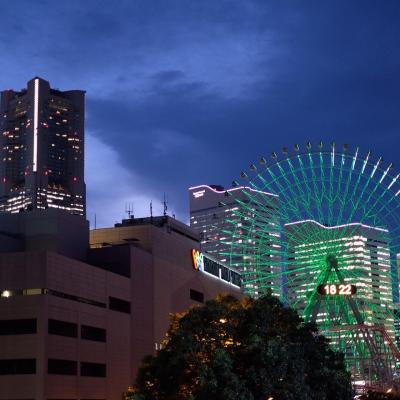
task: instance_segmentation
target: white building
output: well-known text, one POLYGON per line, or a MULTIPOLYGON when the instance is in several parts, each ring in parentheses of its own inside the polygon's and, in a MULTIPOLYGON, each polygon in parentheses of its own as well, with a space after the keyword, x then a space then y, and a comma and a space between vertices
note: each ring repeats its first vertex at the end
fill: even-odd
POLYGON ((330 328, 335 325, 352 324, 358 323, 351 306, 345 296, 337 295, 321 295, 315 292, 318 286, 327 284, 338 284, 355 285, 356 293, 351 296, 359 311, 365 324, 370 325, 374 324, 385 325, 389 334, 394 334, 392 283, 389 244, 389 232, 385 229, 365 225, 358 223, 327 227, 312 220, 306 220, 286 224, 285 228, 288 256, 286 293, 288 303, 296 308, 306 319, 310 319, 314 312, 314 318, 321 328, 330 328), (334 258, 337 262, 337 271, 334 267, 329 271, 329 256, 334 258), (318 307, 318 312, 313 311, 318 307))
POLYGON ((237 268, 241 271, 243 278, 245 291, 251 295, 257 296, 262 293, 262 282, 269 273, 275 273, 274 281, 267 286, 273 289, 273 293, 279 296, 281 284, 276 269, 280 267, 280 239, 278 205, 279 198, 275 194, 259 191, 246 187, 239 187, 227 189, 216 185, 201 185, 189 188, 190 214, 190 226, 201 235, 201 245, 202 251, 208 253, 220 261, 237 268), (264 248, 257 248, 261 242, 264 248), (261 250, 263 257, 259 257, 261 250), (263 239, 259 240, 261 235, 263 239))

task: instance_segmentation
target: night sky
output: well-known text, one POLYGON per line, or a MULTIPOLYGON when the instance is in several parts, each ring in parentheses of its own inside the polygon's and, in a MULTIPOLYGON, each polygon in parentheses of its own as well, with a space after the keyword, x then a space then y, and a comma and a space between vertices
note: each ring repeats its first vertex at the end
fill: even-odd
POLYGON ((0 0, 0 89, 22 89, 33 76, 40 76, 61 90, 82 89, 87 91, 86 150, 86 180, 88 191, 88 218, 93 222, 96 212, 98 226, 110 225, 124 217, 125 203, 132 202, 136 216, 148 216, 151 199, 156 214, 161 212, 162 193, 167 192, 169 212, 184 221, 188 220, 188 186, 206 183, 229 185, 244 169, 264 155, 300 143, 324 141, 350 145, 394 163, 400 173, 399 141, 400 125, 400 1, 249 1, 186 0, 142 1, 12 1, 0 0))

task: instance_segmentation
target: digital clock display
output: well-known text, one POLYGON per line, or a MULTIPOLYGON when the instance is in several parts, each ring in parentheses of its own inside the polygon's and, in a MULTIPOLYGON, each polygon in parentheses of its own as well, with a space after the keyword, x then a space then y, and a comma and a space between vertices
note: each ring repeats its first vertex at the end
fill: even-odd
POLYGON ((317 287, 317 291, 320 295, 339 296, 348 296, 353 295, 356 293, 357 289, 355 285, 347 284, 322 284, 324 285, 320 285, 317 287))

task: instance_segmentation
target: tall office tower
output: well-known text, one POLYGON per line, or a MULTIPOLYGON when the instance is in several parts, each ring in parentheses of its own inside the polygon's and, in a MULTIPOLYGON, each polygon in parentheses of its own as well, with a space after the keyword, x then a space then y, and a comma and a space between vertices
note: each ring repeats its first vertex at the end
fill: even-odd
POLYGON ((201 185, 189 188, 190 206, 190 226, 201 235, 201 247, 202 251, 210 254, 217 259, 241 270, 244 282, 243 287, 247 293, 256 297, 260 295, 262 291, 257 283, 261 275, 265 277, 269 272, 275 275, 273 287, 275 288, 274 295, 280 296, 281 283, 275 268, 280 268, 279 261, 280 245, 279 213, 278 196, 267 192, 260 192, 260 196, 267 196, 270 205, 268 213, 263 210, 256 204, 249 204, 249 199, 243 190, 255 191, 250 188, 239 187, 227 189, 217 185, 201 185), (264 263, 261 270, 256 255, 252 256, 251 252, 243 256, 237 253, 232 238, 237 235, 240 242, 245 231, 249 231, 248 239, 250 247, 258 234, 271 237, 271 240, 265 240, 266 246, 264 253, 271 263, 264 263))
POLYGON ((387 332, 394 338, 394 307, 392 293, 392 286, 389 241, 389 232, 384 229, 365 225, 358 223, 328 227, 311 220, 290 223, 285 225, 288 253, 290 257, 287 274, 287 301, 306 317, 314 314, 316 322, 320 325, 322 330, 345 324, 359 324, 352 306, 345 301, 345 296, 334 296, 338 284, 353 285, 356 289, 356 293, 351 296, 365 324, 370 325, 374 324, 385 325, 387 332), (332 288, 335 292, 325 293, 321 296, 313 297, 318 286, 333 284, 332 288))
POLYGON ((0 148, 1 152, 0 163, 0 211, 15 213, 23 210, 53 208, 63 209, 73 214, 85 215, 86 201, 84 175, 84 106, 85 92, 80 90, 62 91, 50 88, 49 82, 37 77, 28 82, 27 88, 20 91, 7 90, 1 91, 0 112, 0 148))

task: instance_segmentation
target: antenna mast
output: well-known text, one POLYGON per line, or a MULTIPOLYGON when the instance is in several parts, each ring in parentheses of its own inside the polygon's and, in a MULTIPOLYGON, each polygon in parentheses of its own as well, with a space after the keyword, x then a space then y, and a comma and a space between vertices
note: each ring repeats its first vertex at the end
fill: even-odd
POLYGON ((164 193, 163 208, 164 210, 163 215, 166 216, 167 216, 167 210, 168 208, 167 203, 167 199, 165 191, 164 193))
POLYGON ((128 216, 128 219, 133 219, 134 217, 134 209, 133 202, 131 203, 126 203, 125 206, 125 212, 128 216))

